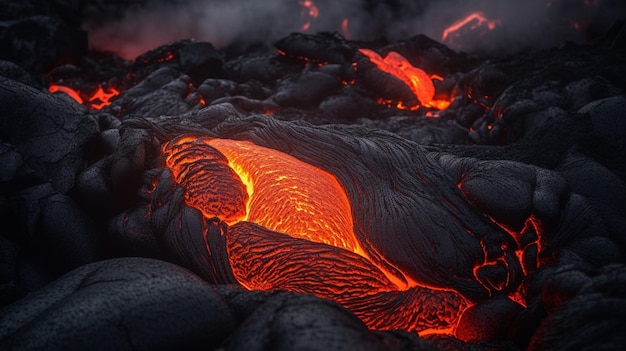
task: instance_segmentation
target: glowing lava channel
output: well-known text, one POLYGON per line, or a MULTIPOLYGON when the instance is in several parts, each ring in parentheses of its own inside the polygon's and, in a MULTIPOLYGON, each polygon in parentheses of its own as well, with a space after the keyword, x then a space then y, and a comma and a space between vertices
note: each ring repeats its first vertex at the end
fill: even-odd
POLYGON ((231 167, 239 176, 248 189, 249 201, 246 220, 256 223, 270 230, 285 233, 295 238, 300 238, 345 249, 365 257, 365 253, 352 230, 353 226, 350 203, 341 185, 331 174, 299 160, 292 156, 275 150, 259 146, 250 142, 224 139, 212 139, 207 143, 225 155, 231 167))
MULTIPOLYGON (((435 87, 430 77, 422 69, 412 66, 410 62, 404 57, 395 51, 391 51, 383 58, 377 53, 368 49, 358 49, 363 54, 382 71, 392 75, 404 82, 411 90, 423 106, 436 108, 441 110, 448 107, 449 101, 440 100, 433 100, 435 93, 435 87)), ((401 105, 397 106, 402 109, 401 105)))
MULTIPOLYGON (((370 261, 369 257, 359 242, 353 230, 353 221, 350 203, 342 186, 333 175, 283 152, 260 146, 247 141, 223 139, 200 138, 184 136, 165 144, 162 150, 166 165, 171 171, 176 182, 185 188, 185 200, 188 205, 197 208, 208 218, 216 217, 230 225, 243 221, 253 222, 267 229, 288 235, 293 238, 324 244, 349 251, 370 261)), ((383 267, 376 266, 399 291, 418 284, 406 277, 400 278, 383 267)))
POLYGON ((98 85, 98 89, 90 96, 86 102, 84 100, 81 95, 80 91, 73 89, 67 86, 61 85, 53 84, 48 87, 48 91, 52 93, 61 92, 66 94, 75 100, 78 104, 84 105, 92 109, 98 110, 102 108, 111 104, 111 99, 116 96, 120 94, 120 91, 114 88, 110 88, 108 92, 103 89, 101 85, 98 85))
POLYGON ((400 278, 368 257, 354 233, 351 206, 343 187, 332 174, 285 153, 246 141, 182 136, 163 145, 162 152, 164 161, 177 183, 185 189, 185 203, 201 211, 207 219, 217 217, 229 225, 225 238, 229 264, 235 279, 248 290, 267 290, 278 289, 311 294, 335 301, 354 312, 368 327, 381 330, 398 329, 428 333, 450 331, 468 304, 457 292, 440 289, 430 289, 405 276, 400 278))

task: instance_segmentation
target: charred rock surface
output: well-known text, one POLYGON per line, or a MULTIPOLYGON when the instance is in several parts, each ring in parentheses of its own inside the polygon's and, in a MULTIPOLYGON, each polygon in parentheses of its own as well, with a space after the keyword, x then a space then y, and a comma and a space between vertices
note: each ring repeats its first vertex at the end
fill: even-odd
POLYGON ((1 12, 0 19, 0 60, 19 62, 22 67, 33 73, 38 74, 46 72, 58 65, 77 60, 87 52, 87 33, 80 29, 81 21, 81 11, 79 2, 65 1, 55 1, 43 3, 3 1, 0 5, 1 12))
POLYGON ((167 350, 180 347, 195 349, 217 347, 235 327, 233 313, 211 286, 194 275, 176 266, 160 261, 137 258, 121 258, 86 265, 63 276, 53 283, 4 310, 1 317, 3 349, 39 349, 44 348, 52 350, 121 349, 167 350))

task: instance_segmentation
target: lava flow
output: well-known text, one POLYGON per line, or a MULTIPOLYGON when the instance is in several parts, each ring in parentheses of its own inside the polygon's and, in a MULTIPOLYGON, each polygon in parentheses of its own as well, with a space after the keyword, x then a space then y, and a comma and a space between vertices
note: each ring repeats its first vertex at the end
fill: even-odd
POLYGON ((206 217, 217 217, 231 224, 244 220, 254 222, 274 231, 285 233, 291 236, 342 248, 361 255, 365 255, 352 230, 352 221, 350 205, 346 195, 338 181, 329 173, 298 160, 289 155, 244 141, 198 138, 183 138, 165 146, 167 164, 179 184, 185 184, 187 204, 200 209, 206 217))
POLYGON ((117 89, 113 88, 108 89, 108 91, 104 90, 101 85, 98 85, 98 89, 90 96, 85 100, 83 97, 81 92, 64 85, 51 84, 48 89, 51 93, 62 92, 66 94, 72 98, 78 103, 86 106, 92 109, 100 109, 111 104, 110 99, 120 94, 120 93, 117 89))
MULTIPOLYGON (((500 20, 491 20, 486 17, 482 12, 477 11, 472 13, 461 19, 455 22, 451 25, 444 29, 442 36, 442 41, 446 41, 450 44, 453 44, 454 38, 460 36, 461 30, 465 28, 467 30, 472 31, 476 30, 480 28, 491 30, 493 30, 500 24, 500 20)), ((481 32, 479 35, 483 34, 481 32)))
MULTIPOLYGON (((449 102, 444 100, 434 100, 435 88, 431 78, 422 69, 412 66, 410 62, 404 57, 396 52, 390 51, 384 59, 377 53, 368 49, 358 49, 363 54, 382 71, 392 75, 399 79, 408 86, 418 99, 422 106, 435 108, 441 110, 448 107, 449 102)), ((400 109, 415 109, 420 106, 407 106, 400 101, 397 106, 400 109)))
POLYGON ((50 85, 49 90, 52 93, 58 92, 62 92, 66 94, 72 98, 77 102, 80 104, 83 104, 83 100, 79 93, 75 90, 66 86, 60 85, 56 85, 52 84, 54 85, 50 85))
POLYGON ((214 139, 208 142, 227 157, 232 168, 244 179, 244 183, 251 184, 250 200, 247 220, 261 225, 271 230, 288 234, 293 237, 301 238, 342 248, 364 256, 365 254, 352 231, 352 219, 349 201, 341 185, 331 174, 301 161, 289 155, 246 142, 221 139, 214 139))
POLYGON ((185 203, 200 210, 207 219, 218 218, 229 225, 225 237, 228 262, 234 276, 241 285, 250 290, 269 290, 278 289, 311 294, 336 301, 351 310, 373 329, 399 329, 420 331, 451 330, 468 303, 457 293, 449 290, 435 290, 421 286, 406 276, 398 277, 387 268, 371 259, 354 232, 351 205, 343 187, 332 174, 285 153, 244 141, 183 136, 166 143, 162 149, 164 163, 171 171, 176 182, 185 188, 185 203), (365 303, 366 299, 374 302, 371 306, 365 303))
POLYGON ((88 100, 92 109, 100 109, 111 104, 110 99, 116 96, 120 93, 116 88, 112 88, 107 92, 104 91, 101 85, 99 85, 97 90, 88 100))

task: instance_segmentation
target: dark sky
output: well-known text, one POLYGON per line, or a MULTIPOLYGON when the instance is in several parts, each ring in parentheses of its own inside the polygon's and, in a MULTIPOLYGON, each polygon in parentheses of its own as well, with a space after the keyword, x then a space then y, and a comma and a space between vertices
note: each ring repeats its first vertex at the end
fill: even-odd
POLYGON ((98 11, 83 24, 90 33, 91 48, 110 50, 130 59, 146 51, 173 40, 193 38, 211 42, 218 47, 223 47, 235 41, 274 41, 294 31, 301 31, 306 22, 310 25, 306 32, 338 31, 354 39, 371 40, 383 37, 393 41, 410 37, 417 34, 424 34, 441 41, 444 29, 470 14, 478 11, 487 21, 480 26, 478 21, 471 22, 453 37, 449 37, 446 43, 453 49, 482 54, 507 54, 534 48, 541 49, 560 45, 566 40, 577 42, 587 42, 590 36, 606 31, 617 19, 626 18, 626 1, 620 0, 449 0, 427 1, 394 0, 390 1, 362 0, 345 0, 340 2, 329 0, 241 0, 237 1, 219 0, 179 0, 174 2, 153 0, 149 1, 135 1, 135 5, 104 21, 98 11), (311 1, 318 13, 317 19, 310 15, 311 4, 304 1, 311 1), (485 23, 493 23, 494 30, 488 32, 485 23), (347 20, 347 33, 341 26, 347 20), (469 31, 473 25, 478 28, 469 31))

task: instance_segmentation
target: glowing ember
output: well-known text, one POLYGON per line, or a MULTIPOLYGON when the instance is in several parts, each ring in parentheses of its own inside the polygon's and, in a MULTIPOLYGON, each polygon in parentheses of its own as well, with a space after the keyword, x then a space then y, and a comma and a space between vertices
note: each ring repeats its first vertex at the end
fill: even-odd
POLYGON ((429 77, 433 80, 442 81, 443 81, 443 77, 434 74, 429 77))
POLYGON ((319 12, 317 7, 312 0, 302 0, 298 2, 302 8, 301 13, 301 17, 309 19, 306 23, 302 25, 301 30, 306 32, 310 28, 311 20, 318 18, 319 12))
POLYGON ((490 20, 484 16, 482 12, 473 12, 467 16, 457 21, 445 29, 442 34, 442 40, 445 41, 452 42, 454 37, 460 36, 461 29, 468 29, 471 31, 473 31, 480 28, 485 29, 492 30, 496 28, 496 26, 500 24, 500 20, 490 20))
POLYGON ((59 92, 63 92, 71 97, 80 104, 83 104, 92 109, 100 109, 106 106, 111 104, 110 99, 116 96, 120 93, 117 89, 110 88, 108 92, 104 91, 101 85, 99 85, 95 93, 85 101, 81 95, 81 92, 66 86, 61 85, 51 84, 48 89, 52 93, 59 92))
POLYGON ((334 176, 284 153, 255 145, 249 142, 221 139, 183 139, 164 145, 165 164, 171 169, 176 181, 187 189, 187 204, 199 209, 209 218, 216 216, 223 220, 230 222, 245 220, 259 224, 271 230, 281 232, 296 238, 301 238, 342 248, 365 257, 365 252, 360 246, 352 230, 353 226, 350 205, 343 189, 334 176), (234 189, 227 195, 219 196, 225 189, 234 189))
MULTIPOLYGON (((359 49, 360 52, 368 57, 380 70, 396 77, 405 83, 412 91, 423 106, 432 107, 439 109, 444 109, 448 107, 449 101, 434 101, 435 88, 431 79, 424 71, 411 65, 409 61, 401 55, 393 51, 389 52, 384 59, 377 53, 371 50, 365 49, 359 49)), ((402 102, 398 102, 397 107, 400 109, 415 109, 419 106, 407 106, 402 102)))
POLYGON ((199 209, 207 219, 217 217, 228 223, 229 227, 225 236, 228 261, 234 276, 241 285, 252 290, 265 290, 280 289, 311 294, 336 301, 351 310, 372 329, 399 329, 428 332, 449 332, 454 328, 461 313, 469 304, 455 291, 424 287, 409 278, 396 276, 369 257, 354 232, 351 205, 343 187, 332 174, 287 154, 245 141, 190 137, 180 137, 165 144, 162 149, 165 163, 178 183, 185 188, 185 203, 199 209))
POLYGON ((120 93, 117 89, 113 88, 108 89, 108 93, 104 91, 101 85, 99 85, 97 90, 88 100, 91 104, 91 109, 100 109, 106 106, 111 104, 110 99, 116 96, 120 93))
POLYGON ((83 100, 80 95, 77 91, 69 87, 61 85, 56 85, 52 84, 54 85, 50 85, 49 90, 52 93, 58 92, 62 92, 66 94, 72 98, 80 104, 83 104, 83 100))

